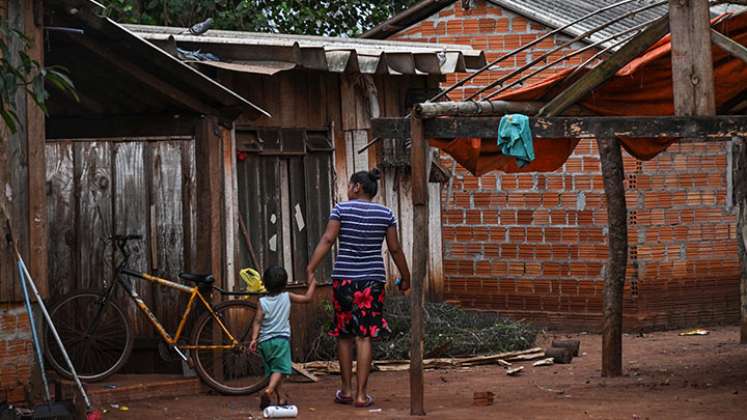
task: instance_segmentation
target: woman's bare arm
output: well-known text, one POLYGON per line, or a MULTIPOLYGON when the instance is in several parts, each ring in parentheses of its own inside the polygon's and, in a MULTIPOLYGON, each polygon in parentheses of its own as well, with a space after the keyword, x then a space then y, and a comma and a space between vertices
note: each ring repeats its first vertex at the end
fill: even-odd
POLYGON ((340 230, 340 222, 337 220, 330 220, 321 238, 310 259, 306 270, 308 283, 311 283, 315 271, 323 259, 330 250, 337 238, 340 230))
POLYGON ((395 226, 390 226, 386 232, 386 239, 388 250, 398 269, 401 277, 400 290, 405 291, 410 288, 411 277, 405 256, 398 238, 397 230, 395 226))

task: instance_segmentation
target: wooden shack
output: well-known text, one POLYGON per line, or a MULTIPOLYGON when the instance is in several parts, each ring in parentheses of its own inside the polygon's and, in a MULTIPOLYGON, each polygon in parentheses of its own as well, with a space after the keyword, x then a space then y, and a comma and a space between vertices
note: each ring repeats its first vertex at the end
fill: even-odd
MULTIPOLYGON (((267 113, 227 88, 138 37, 109 19, 100 17, 100 7, 91 2, 48 2, 44 19, 47 26, 63 29, 47 31, 45 58, 47 64, 65 66, 76 84, 80 102, 61 95, 53 95, 46 124, 46 186, 38 192, 46 195, 48 225, 49 293, 50 300, 74 290, 102 287, 112 281, 118 257, 110 237, 114 234, 139 234, 145 239, 133 244, 132 269, 162 274, 173 279, 182 271, 213 272, 221 286, 231 286, 234 276, 234 255, 225 246, 232 206, 226 191, 233 179, 232 160, 224 161, 224 155, 233 151, 233 121, 241 114, 246 121, 267 113)), ((135 282, 138 292, 170 332, 174 331, 181 311, 184 295, 144 282, 135 282)), ((155 349, 158 341, 151 327, 133 304, 125 301, 139 337, 137 348, 155 349)), ((143 362, 154 358, 134 358, 147 371, 158 364, 143 362)))
MULTIPOLYGON (((227 200, 233 200, 237 212, 232 231, 227 230, 227 237, 235 240, 238 266, 263 266, 278 263, 290 270, 292 283, 303 286, 306 263, 326 224, 331 207, 338 201, 346 200, 347 182, 352 173, 377 166, 385 172, 378 200, 393 209, 401 222, 400 230, 405 251, 411 253, 414 245, 410 191, 409 157, 402 144, 377 143, 361 152, 373 139, 370 133, 370 118, 380 116, 404 116, 413 104, 423 100, 436 89, 445 75, 484 66, 484 55, 471 47, 254 33, 212 30, 200 36, 185 34, 184 28, 126 26, 138 35, 181 58, 269 112, 273 116, 256 119, 240 116, 236 123, 236 183, 227 200), (247 230, 242 232, 238 217, 247 230), (203 57, 213 53, 212 59, 203 57)), ((429 287, 434 297, 441 296, 442 282, 440 204, 434 204, 427 224, 432 236, 429 287)), ((294 356, 303 358, 305 345, 315 337, 305 336, 322 320, 318 304, 294 314, 293 324, 301 326, 294 333, 294 356)), ((328 285, 332 261, 330 257, 317 276, 328 285)), ((433 202, 440 203, 440 183, 432 182, 430 192, 433 202)), ((328 299, 329 288, 322 287, 318 301, 328 299)), ((389 267, 390 278, 397 276, 392 263, 389 267)))

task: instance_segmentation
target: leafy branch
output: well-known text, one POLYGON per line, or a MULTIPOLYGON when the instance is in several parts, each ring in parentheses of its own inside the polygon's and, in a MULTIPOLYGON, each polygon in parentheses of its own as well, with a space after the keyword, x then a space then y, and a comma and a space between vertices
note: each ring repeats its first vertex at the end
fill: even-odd
POLYGON ((22 32, 8 26, 7 22, 1 22, 0 30, 0 116, 12 135, 17 132, 22 122, 17 113, 16 97, 20 89, 29 95, 40 109, 47 113, 47 100, 49 96, 46 86, 47 82, 64 93, 69 94, 78 100, 74 84, 68 75, 66 69, 60 66, 51 66, 45 67, 28 55, 28 51, 31 45, 31 39, 22 32), (16 49, 10 47, 17 42, 20 47, 16 49))

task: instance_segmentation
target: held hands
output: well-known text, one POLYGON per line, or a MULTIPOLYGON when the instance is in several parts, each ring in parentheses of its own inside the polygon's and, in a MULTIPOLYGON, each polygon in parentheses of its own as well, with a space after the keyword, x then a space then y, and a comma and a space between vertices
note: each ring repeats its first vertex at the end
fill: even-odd
POLYGON ((316 285, 317 281, 315 275, 313 271, 307 271, 306 276, 307 274, 307 283, 309 286, 313 284, 316 285))
POLYGON ((409 290, 411 285, 411 281, 409 277, 404 277, 406 278, 399 278, 395 280, 395 283, 399 288, 401 292, 405 292, 409 290))

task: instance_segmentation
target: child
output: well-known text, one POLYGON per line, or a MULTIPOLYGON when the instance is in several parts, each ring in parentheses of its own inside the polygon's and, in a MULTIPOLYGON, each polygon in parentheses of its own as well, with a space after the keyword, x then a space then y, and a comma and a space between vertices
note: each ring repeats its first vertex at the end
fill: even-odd
POLYGON ((254 319, 250 350, 254 352, 258 349, 263 361, 265 374, 270 377, 269 384, 260 397, 260 410, 270 405, 271 397, 275 393, 277 405, 286 405, 287 401, 280 402, 280 389, 284 375, 292 374, 290 339, 290 324, 289 319, 291 302, 296 303, 307 303, 311 301, 316 287, 316 281, 314 277, 309 278, 307 292, 303 295, 291 293, 285 291, 288 279, 288 275, 282 267, 272 266, 265 271, 263 281, 268 295, 259 298, 257 313, 254 319))

